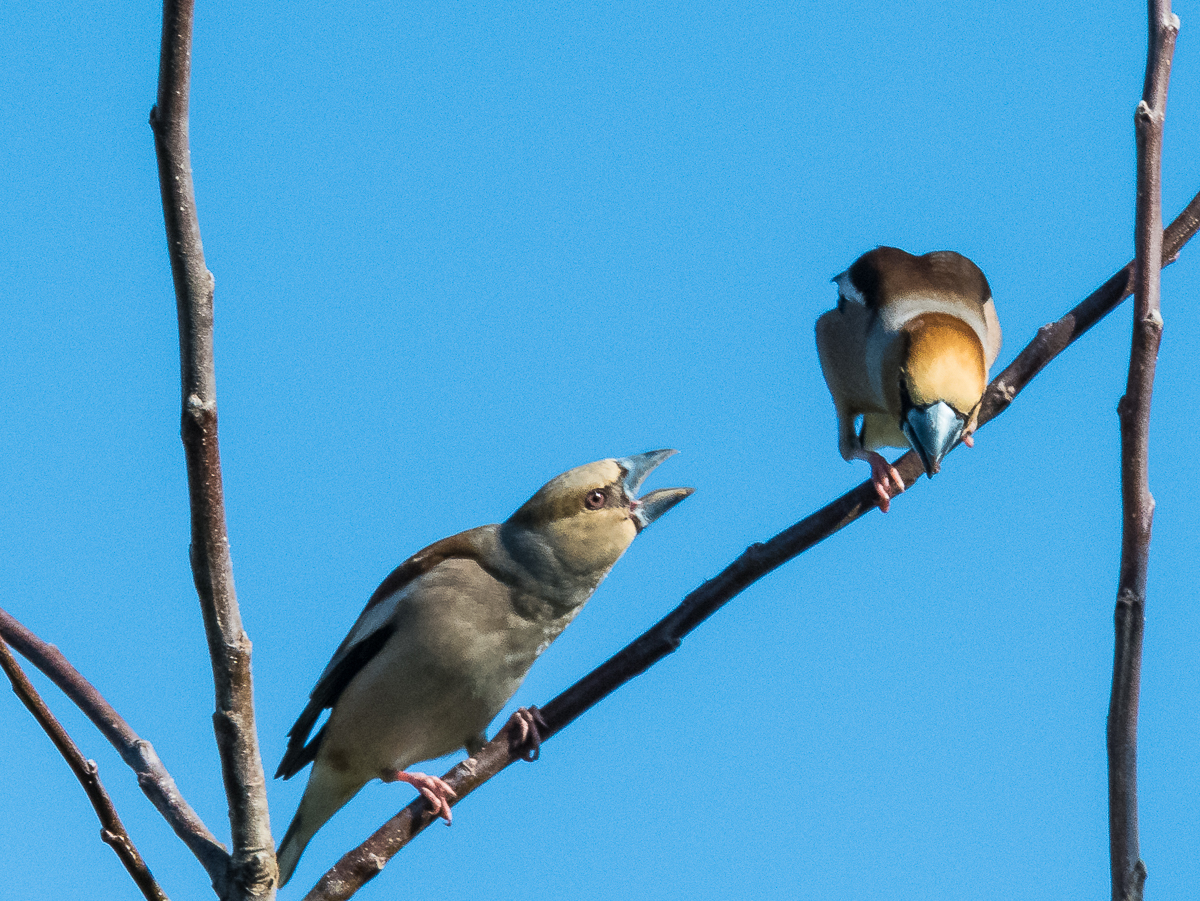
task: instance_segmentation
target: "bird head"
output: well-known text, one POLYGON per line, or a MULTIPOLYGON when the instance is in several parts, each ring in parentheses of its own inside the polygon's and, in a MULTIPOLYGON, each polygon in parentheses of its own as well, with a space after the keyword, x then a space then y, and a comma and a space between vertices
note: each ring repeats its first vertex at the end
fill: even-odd
POLYGON ((899 427, 918 455, 928 476, 938 473, 942 458, 961 437, 973 416, 987 385, 987 370, 983 348, 975 331, 963 321, 953 316, 935 312, 917 316, 904 326, 906 345, 900 373, 901 415, 899 427))
POLYGON ((602 577, 624 552, 639 532, 693 492, 691 488, 659 489, 639 498, 636 493, 650 472, 676 451, 667 449, 622 458, 601 460, 571 469, 548 482, 503 524, 506 530, 523 533, 522 545, 532 544, 551 552, 558 565, 574 575, 602 577))

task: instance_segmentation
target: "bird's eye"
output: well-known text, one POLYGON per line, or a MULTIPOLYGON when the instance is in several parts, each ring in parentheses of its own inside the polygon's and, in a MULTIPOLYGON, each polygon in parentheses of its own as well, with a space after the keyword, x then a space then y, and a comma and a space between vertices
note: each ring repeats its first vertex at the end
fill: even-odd
POLYGON ((597 510, 601 508, 605 505, 607 498, 605 492, 600 489, 593 489, 586 494, 584 501, 585 507, 590 510, 597 510))

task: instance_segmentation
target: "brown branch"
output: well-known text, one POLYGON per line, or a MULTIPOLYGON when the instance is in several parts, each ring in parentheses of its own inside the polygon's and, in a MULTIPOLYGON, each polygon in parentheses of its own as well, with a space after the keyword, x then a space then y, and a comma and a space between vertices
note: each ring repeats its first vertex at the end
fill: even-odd
POLYGON ((192 0, 165 0, 157 102, 150 117, 155 139, 167 239, 176 295, 180 340, 183 440, 187 465, 191 518, 191 564, 202 611, 213 669, 215 696, 214 726, 230 814, 232 846, 229 881, 218 889, 224 898, 255 898, 272 896, 277 873, 270 830, 264 775, 255 729, 249 641, 242 627, 234 586, 225 519, 218 441, 213 344, 213 279, 204 261, 191 172, 188 136, 188 109, 193 11, 192 0))
POLYGON ((178 836, 199 860, 215 883, 223 881, 227 872, 229 859, 226 851, 180 794, 174 781, 161 762, 150 743, 143 740, 100 694, 63 656, 56 647, 42 641, 4 610, 0 608, 0 637, 41 671, 89 718, 137 776, 138 785, 178 836))
POLYGON ((8 677, 15 693, 49 737, 83 787, 102 825, 101 834, 102 840, 111 846, 123 865, 148 901, 168 901, 167 897, 153 877, 124 826, 98 776, 98 768, 94 761, 86 759, 59 722, 49 710, 28 679, 5 642, 0 637, 0 667, 8 677))
MULTIPOLYGON (((879 502, 870 481, 865 482, 764 543, 752 545, 719 574, 690 593, 678 607, 640 637, 540 709, 549 728, 543 730, 543 741, 561 730, 590 707, 676 649, 686 635, 752 583, 875 508, 879 502)), ((1062 318, 1040 329, 1036 337, 990 385, 981 405, 980 427, 1004 412, 1019 392, 1054 358, 1130 295, 1133 264, 1129 264, 1062 318)), ((305 901, 343 901, 380 872, 388 860, 435 819, 424 800, 418 798, 388 821, 359 846, 342 857, 305 897, 305 901)), ((443 777, 455 789, 459 801, 520 757, 510 751, 510 730, 507 725, 475 756, 455 766, 443 777)), ((1162 236, 1169 264, 1200 226, 1200 192, 1162 236)), ((895 463, 906 484, 914 487, 922 467, 915 453, 908 452, 895 463)))
POLYGON ((1143 97, 1136 110, 1137 176, 1133 324, 1127 389, 1118 406, 1121 433, 1122 547, 1115 617, 1114 664, 1107 732, 1109 780, 1110 861, 1113 901, 1141 901, 1147 872, 1139 848, 1137 794, 1137 724, 1146 588, 1154 502, 1148 483, 1149 422, 1155 370, 1162 329, 1160 306, 1161 266, 1164 252, 1161 219, 1161 157, 1163 128, 1171 63, 1179 22, 1171 12, 1169 0, 1150 0, 1147 61, 1143 97))

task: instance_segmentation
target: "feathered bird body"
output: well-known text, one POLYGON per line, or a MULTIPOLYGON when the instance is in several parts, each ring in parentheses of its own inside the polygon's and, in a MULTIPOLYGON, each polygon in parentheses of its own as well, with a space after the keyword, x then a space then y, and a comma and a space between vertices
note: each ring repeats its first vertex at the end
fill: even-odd
POLYGON ((838 414, 839 451, 846 460, 865 459, 870 463, 882 504, 886 510, 888 476, 900 478, 874 451, 882 447, 914 447, 930 475, 938 471, 943 454, 960 438, 969 442, 976 425, 979 401, 987 384, 988 371, 1000 349, 1001 333, 987 280, 976 265, 961 255, 947 250, 916 257, 896 248, 880 247, 863 255, 845 272, 833 279, 839 288, 838 306, 819 317, 816 329, 818 356, 838 414))
POLYGON ((688 489, 661 489, 639 499, 633 496, 647 473, 671 452, 659 451, 619 460, 606 460, 573 469, 548 483, 504 523, 475 528, 439 541, 405 561, 382 582, 323 672, 289 736, 288 746, 276 775, 287 779, 313 761, 311 776, 296 815, 278 848, 281 886, 289 879, 303 850, 316 831, 372 778, 411 781, 433 802, 444 802, 442 813, 449 820, 448 786, 433 777, 405 772, 411 765, 465 748, 473 754, 486 741, 485 729, 517 690, 534 661, 569 624, 640 530, 692 491, 688 489), (325 725, 309 738, 323 710, 333 708, 325 725))

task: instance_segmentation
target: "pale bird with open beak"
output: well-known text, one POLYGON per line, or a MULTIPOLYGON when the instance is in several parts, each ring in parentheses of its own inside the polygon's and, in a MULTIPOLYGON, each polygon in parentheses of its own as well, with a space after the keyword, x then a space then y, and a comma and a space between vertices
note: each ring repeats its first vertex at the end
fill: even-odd
MULTIPOLYGON (((302 853, 314 833, 370 780, 403 781, 417 788, 437 815, 450 822, 453 791, 441 778, 407 770, 417 762, 450 754, 461 748, 475 754, 486 741, 485 728, 519 688, 533 662, 575 617, 613 565, 641 530, 693 492, 690 488, 659 489, 639 498, 635 494, 648 474, 675 451, 661 450, 579 466, 552 479, 504 523, 479 527, 436 542, 405 561, 382 582, 321 675, 293 729, 276 777, 290 778, 311 761, 314 765, 297 813, 277 850, 281 886, 289 880, 302 853), (332 708, 327 722, 309 739, 323 709, 332 708)), ((531 760, 540 741, 536 708, 521 709, 514 716, 531 760)))
POLYGON ((840 291, 836 308, 823 314, 816 323, 816 341, 821 366, 836 408, 840 451, 845 460, 867 460, 882 511, 889 510, 892 485, 898 494, 906 488, 897 471, 876 449, 882 447, 913 448, 929 477, 938 472, 944 455, 959 441, 972 447, 979 405, 1001 345, 1001 331, 988 283, 982 271, 966 257, 951 251, 937 251, 918 257, 893 247, 879 247, 861 256, 850 268, 833 279, 840 291))

